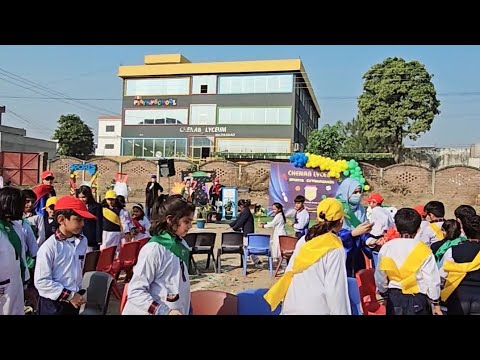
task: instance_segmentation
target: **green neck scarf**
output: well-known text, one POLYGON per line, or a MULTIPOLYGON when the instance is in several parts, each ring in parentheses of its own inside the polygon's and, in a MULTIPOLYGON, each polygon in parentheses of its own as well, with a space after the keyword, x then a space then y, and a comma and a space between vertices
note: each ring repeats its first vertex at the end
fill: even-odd
POLYGON ((464 236, 460 236, 459 238, 452 240, 446 240, 438 250, 436 251, 435 256, 436 262, 439 263, 446 251, 452 247, 457 245, 466 240, 468 239, 464 236))
POLYGON ((343 207, 345 215, 345 219, 350 226, 351 226, 353 230, 355 228, 361 224, 360 220, 358 219, 353 211, 347 201, 343 200, 341 197, 337 197, 337 200, 340 201, 343 207))
POLYGON ((187 264, 189 263, 189 258, 190 252, 188 248, 183 245, 181 241, 167 232, 163 232, 156 235, 151 238, 148 242, 154 242, 159 244, 163 246, 187 264))
POLYGON ((19 260, 22 283, 25 281, 25 273, 26 265, 22 256, 22 244, 20 239, 18 235, 14 229, 11 223, 5 220, 0 220, 0 231, 3 231, 7 236, 15 251, 16 257, 19 260))

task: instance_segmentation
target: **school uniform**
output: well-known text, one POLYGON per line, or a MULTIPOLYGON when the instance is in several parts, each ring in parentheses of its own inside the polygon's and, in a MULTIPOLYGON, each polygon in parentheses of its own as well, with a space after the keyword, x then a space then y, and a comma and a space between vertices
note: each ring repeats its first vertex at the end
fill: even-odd
POLYGON ((26 265, 25 271, 25 275, 24 284, 30 283, 33 278, 33 274, 35 265, 35 260, 39 247, 37 243, 37 240, 29 223, 25 220, 15 220, 17 221, 12 221, 12 225, 19 237, 22 242, 22 257, 26 265))
POLYGON ((21 271, 22 252, 23 243, 16 244, 20 246, 17 252, 8 237, 6 232, 0 230, 0 315, 24 315, 24 289, 21 271))
POLYGON ((136 264, 133 271, 133 276, 129 283, 128 292, 128 298, 125 306, 122 315, 167 315, 172 309, 179 310, 182 314, 188 315, 190 311, 190 281, 188 271, 188 246, 184 240, 181 240, 181 244, 185 247, 185 261, 180 258, 161 244, 152 241, 153 237, 141 250, 136 264))
POLYGON ((334 233, 328 233, 306 242, 304 236, 298 241, 294 252, 285 271, 285 275, 271 288, 265 297, 274 310, 282 297, 285 285, 280 283, 285 281, 285 277, 292 276, 284 297, 281 314, 286 315, 351 315, 351 310, 348 293, 347 273, 345 265, 346 259, 346 254, 340 239, 334 233), (307 261, 303 260, 312 253, 312 249, 316 252, 320 251, 320 255, 313 259, 308 267, 297 269, 297 266, 302 266, 307 261))
POLYGON ((37 238, 37 242, 38 246, 40 246, 44 243, 46 239, 45 232, 45 225, 43 217, 39 215, 28 215, 24 214, 24 220, 28 221, 28 222, 31 226, 36 238, 37 238))
POLYGON ((387 315, 432 315, 432 302, 438 303, 440 299, 440 276, 433 253, 426 245, 416 239, 406 238, 392 240, 383 245, 379 252, 378 259, 378 265, 375 270, 375 282, 380 293, 387 298, 387 315))
POLYGON ((445 281, 444 287, 441 294, 442 299, 445 303, 448 315, 480 315, 480 243, 476 241, 469 241, 467 240, 447 250, 442 261, 440 272, 445 281))
POLYGON ((438 221, 429 223, 429 222, 420 227, 420 231, 417 234, 416 239, 417 239, 425 243, 426 245, 431 246, 432 243, 443 240, 444 239, 444 235, 442 231, 442 227, 444 220, 438 221))
POLYGON ((75 309, 69 301, 71 294, 77 292, 81 289, 84 257, 87 249, 87 239, 82 235, 66 238, 59 230, 47 240, 46 240, 37 253, 37 260, 35 270, 35 277, 34 282, 40 296, 38 310, 39 315, 74 315, 78 314, 79 309, 75 309))
POLYGON ((58 225, 56 221, 52 218, 45 218, 45 235, 46 239, 47 239, 54 234, 57 230, 58 229, 58 225))
POLYGON ((130 215, 127 210, 123 209, 121 209, 119 213, 119 216, 123 233, 122 238, 126 237, 124 236, 130 233, 133 228, 133 224, 130 215))
POLYGON ((135 235, 134 240, 137 240, 150 237, 150 235, 149 230, 151 225, 150 222, 146 216, 142 216, 144 217, 141 219, 132 218, 132 224, 134 228, 139 232, 135 235))
POLYGON ((122 224, 120 218, 120 209, 115 207, 112 209, 105 207, 103 209, 103 221, 102 242, 101 249, 106 248, 112 246, 119 246, 121 242, 123 236, 122 231, 122 224))
POLYGON ((295 214, 293 227, 295 232, 295 235, 298 239, 305 235, 308 231, 309 224, 310 220, 310 216, 308 212, 304 207, 302 210, 296 212, 295 214))
POLYGON ((281 257, 279 238, 279 236, 283 235, 287 235, 285 225, 285 221, 283 216, 281 213, 277 213, 272 221, 268 222, 264 225, 264 228, 273 228, 273 234, 271 238, 271 242, 270 245, 272 253, 272 257, 275 258, 280 259, 281 257))

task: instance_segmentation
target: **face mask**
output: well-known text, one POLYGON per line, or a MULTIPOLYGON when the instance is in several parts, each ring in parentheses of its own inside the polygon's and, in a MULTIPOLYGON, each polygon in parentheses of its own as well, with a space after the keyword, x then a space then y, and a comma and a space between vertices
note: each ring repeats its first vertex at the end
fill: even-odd
POLYGON ((361 199, 361 194, 354 194, 349 198, 349 202, 350 204, 355 206, 359 204, 361 199))

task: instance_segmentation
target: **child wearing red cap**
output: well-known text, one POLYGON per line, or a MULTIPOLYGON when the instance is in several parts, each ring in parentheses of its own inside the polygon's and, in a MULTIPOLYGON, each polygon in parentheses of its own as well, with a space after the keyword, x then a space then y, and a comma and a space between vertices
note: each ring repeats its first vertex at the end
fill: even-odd
POLYGON ((371 209, 370 221, 373 225, 369 235, 371 236, 366 242, 366 244, 371 247, 379 246, 383 244, 384 237, 387 232, 390 228, 394 227, 394 223, 391 211, 389 209, 381 207, 384 200, 382 196, 377 193, 372 193, 366 200, 366 201, 371 209))
POLYGON ((80 199, 69 196, 65 196, 57 200, 54 217, 58 225, 57 231, 45 241, 38 251, 35 271, 34 282, 39 294, 38 315, 78 315, 80 306, 86 302, 82 296, 85 290, 81 290, 83 267, 83 261, 87 248, 87 239, 81 234, 84 224, 84 219, 95 219, 96 217, 89 212, 86 206, 80 199))
POLYGON ((46 214, 45 209, 46 202, 49 197, 57 196, 53 185, 55 178, 53 171, 43 171, 41 175, 42 183, 33 190, 36 194, 37 200, 34 206, 35 213, 39 215, 43 218, 46 214))

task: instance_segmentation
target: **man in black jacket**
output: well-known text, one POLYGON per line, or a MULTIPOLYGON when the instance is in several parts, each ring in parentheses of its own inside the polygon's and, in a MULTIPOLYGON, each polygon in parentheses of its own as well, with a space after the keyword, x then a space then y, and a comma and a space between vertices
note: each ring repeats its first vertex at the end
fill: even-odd
POLYGON ((145 214, 150 220, 150 213, 154 203, 163 191, 163 187, 157 182, 157 178, 156 174, 151 176, 151 181, 148 182, 146 188, 145 193, 146 197, 145 206, 145 214))

